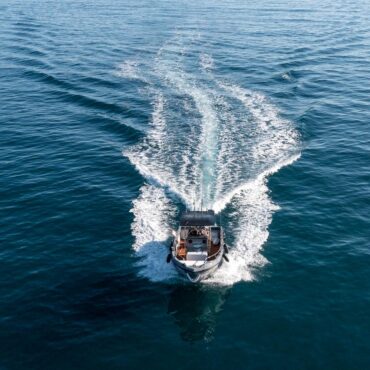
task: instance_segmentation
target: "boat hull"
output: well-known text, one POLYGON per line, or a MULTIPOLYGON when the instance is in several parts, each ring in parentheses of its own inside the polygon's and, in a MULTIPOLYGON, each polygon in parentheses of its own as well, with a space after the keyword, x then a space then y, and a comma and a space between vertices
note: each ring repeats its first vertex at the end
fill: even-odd
POLYGON ((217 257, 214 260, 208 261, 200 267, 186 266, 186 264, 179 260, 173 255, 172 261, 175 267, 180 274, 185 277, 191 282, 194 283, 199 282, 208 278, 222 265, 224 251, 222 247, 222 249, 217 257))

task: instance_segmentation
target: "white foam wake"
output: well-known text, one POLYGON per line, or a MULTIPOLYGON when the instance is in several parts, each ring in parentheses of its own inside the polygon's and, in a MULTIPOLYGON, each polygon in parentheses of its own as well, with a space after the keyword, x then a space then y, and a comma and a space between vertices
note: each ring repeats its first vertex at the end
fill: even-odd
POLYGON ((253 273, 256 268, 264 265, 268 262, 261 252, 264 244, 267 240, 269 235, 268 228, 271 222, 273 213, 280 208, 269 198, 269 190, 267 186, 268 176, 276 172, 281 168, 292 163, 299 158, 299 153, 283 161, 278 163, 258 175, 256 179, 250 181, 236 188, 224 197, 216 201, 214 205, 214 211, 219 212, 229 204, 232 214, 231 221, 227 227, 228 229, 233 231, 237 237, 229 254, 230 263, 224 264, 208 282, 229 285, 241 280, 248 281, 255 279, 253 273))
POLYGON ((208 71, 213 69, 214 67, 214 62, 213 58, 209 55, 208 54, 202 53, 199 58, 200 65, 204 70, 208 71))
POLYGON ((134 79, 139 78, 138 67, 138 63, 134 61, 130 60, 126 60, 118 65, 117 68, 116 72, 115 72, 117 76, 125 78, 134 79))
POLYGON ((278 208, 270 199, 267 184, 268 176, 299 158, 299 136, 292 123, 281 118, 277 109, 264 95, 224 81, 219 81, 214 75, 215 65, 213 59, 200 51, 197 59, 188 57, 196 51, 199 38, 176 37, 162 47, 158 54, 154 68, 146 78, 151 79, 151 86, 155 86, 153 97, 153 111, 149 129, 143 141, 123 152, 150 184, 143 187, 140 195, 134 202, 132 211, 135 217, 132 228, 136 241, 134 249, 140 258, 141 274, 154 281, 173 279, 175 275, 172 267, 164 263, 167 251, 164 241, 168 238, 169 224, 176 225, 174 218, 177 208, 176 203, 165 194, 172 193, 189 208, 202 206, 226 213, 225 231, 231 245, 230 252, 230 263, 224 263, 222 267, 209 281, 220 284, 232 284, 238 281, 253 279, 253 270, 268 262, 262 255, 262 248, 268 237, 268 230, 273 214, 278 208))
POLYGON ((146 184, 141 187, 139 197, 133 201, 133 207, 131 211, 134 215, 134 220, 131 226, 133 235, 136 239, 133 247, 139 258, 138 266, 140 267, 140 274, 154 281, 162 281, 174 278, 176 274, 172 265, 166 263, 166 259, 168 252, 168 245, 167 241, 171 233, 170 222, 175 214, 175 209, 173 205, 166 196, 162 188, 146 184))

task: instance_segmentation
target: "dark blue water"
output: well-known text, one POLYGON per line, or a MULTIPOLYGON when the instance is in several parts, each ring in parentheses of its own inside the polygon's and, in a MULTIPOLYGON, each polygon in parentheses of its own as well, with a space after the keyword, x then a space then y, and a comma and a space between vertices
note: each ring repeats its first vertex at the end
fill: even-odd
POLYGON ((370 175, 370 41, 369 2, 329 1, 164 1, 43 1, 0 1, 0 217, 0 369, 221 369, 366 369, 370 367, 370 253, 369 249, 370 175), (172 266, 165 263, 166 241, 183 208, 201 205, 218 211, 230 245, 230 264, 225 264, 210 281, 192 286, 179 279, 172 266))

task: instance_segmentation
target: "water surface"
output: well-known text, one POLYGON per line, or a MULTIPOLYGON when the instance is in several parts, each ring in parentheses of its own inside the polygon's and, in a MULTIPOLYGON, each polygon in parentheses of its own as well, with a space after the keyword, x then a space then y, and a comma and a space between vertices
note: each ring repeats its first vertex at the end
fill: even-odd
POLYGON ((136 369, 150 366, 154 369, 240 368, 253 369, 367 369, 370 365, 368 350, 370 325, 369 244, 370 179, 369 128, 370 8, 368 2, 326 1, 262 1, 257 4, 234 0, 224 2, 168 1, 32 1, 17 1, 0 3, 0 118, 1 122, 0 265, 0 369, 136 369), (230 259, 209 282, 194 286, 184 283, 166 262, 166 241, 185 207, 212 208, 218 212, 230 245, 230 259))

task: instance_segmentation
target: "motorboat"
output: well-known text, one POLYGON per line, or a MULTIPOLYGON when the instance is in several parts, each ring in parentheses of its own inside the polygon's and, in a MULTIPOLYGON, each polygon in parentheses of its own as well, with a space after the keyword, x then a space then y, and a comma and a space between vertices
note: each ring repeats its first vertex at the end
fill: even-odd
POLYGON ((211 276, 221 265, 224 260, 228 262, 227 254, 228 248, 224 240, 224 233, 222 227, 217 224, 215 212, 210 210, 207 211, 187 211, 182 214, 177 231, 173 231, 173 239, 170 246, 170 252, 167 258, 168 263, 172 261, 177 270, 190 281, 194 283, 205 279, 211 276))

